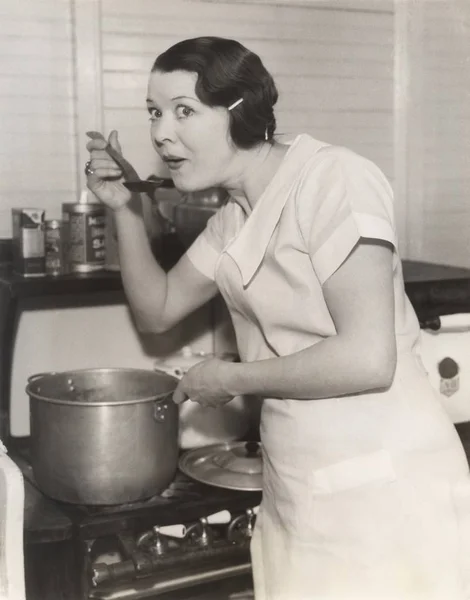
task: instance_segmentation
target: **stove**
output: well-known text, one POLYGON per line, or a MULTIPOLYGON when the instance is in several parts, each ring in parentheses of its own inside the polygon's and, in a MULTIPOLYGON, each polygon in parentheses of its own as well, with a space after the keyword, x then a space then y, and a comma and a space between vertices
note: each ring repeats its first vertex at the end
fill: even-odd
POLYGON ((210 600, 209 584, 217 583, 217 599, 250 597, 252 587, 249 545, 261 496, 259 492, 232 491, 195 482, 179 471, 170 486, 159 495, 140 501, 121 505, 101 506, 72 505, 49 498, 43 494, 34 479, 27 444, 10 453, 22 471, 25 483, 25 571, 27 600, 150 599, 203 598, 210 600), (50 560, 55 567, 51 573, 50 560))

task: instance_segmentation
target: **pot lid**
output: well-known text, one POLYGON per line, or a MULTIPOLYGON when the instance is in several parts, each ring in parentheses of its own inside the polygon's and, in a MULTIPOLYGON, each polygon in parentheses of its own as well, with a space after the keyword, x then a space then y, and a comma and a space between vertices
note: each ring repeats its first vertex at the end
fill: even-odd
POLYGON ((257 442, 224 442, 190 450, 183 454, 179 462, 179 468, 186 475, 200 482, 218 487, 236 490, 251 491, 260 491, 262 487, 262 466, 261 445, 257 442))

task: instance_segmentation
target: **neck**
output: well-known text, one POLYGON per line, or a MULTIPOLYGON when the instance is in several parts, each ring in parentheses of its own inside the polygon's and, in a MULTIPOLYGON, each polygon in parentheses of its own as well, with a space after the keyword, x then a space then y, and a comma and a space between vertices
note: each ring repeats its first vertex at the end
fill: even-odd
POLYGON ((236 174, 226 186, 226 188, 234 200, 240 204, 247 214, 250 213, 275 174, 288 148, 288 146, 275 142, 271 144, 267 142, 253 149, 240 151, 237 156, 236 161, 236 174))

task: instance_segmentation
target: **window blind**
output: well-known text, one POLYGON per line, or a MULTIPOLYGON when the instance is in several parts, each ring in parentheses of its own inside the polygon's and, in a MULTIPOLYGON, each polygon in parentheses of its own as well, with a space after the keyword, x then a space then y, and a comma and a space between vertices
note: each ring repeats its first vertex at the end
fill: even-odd
POLYGON ((69 0, 42 0, 38 2, 23 0, 2 0, 0 6, 0 238, 11 237, 11 208, 28 206, 45 208, 48 219, 60 216, 61 202, 72 201, 76 198, 76 187, 74 105, 71 8, 69 0))

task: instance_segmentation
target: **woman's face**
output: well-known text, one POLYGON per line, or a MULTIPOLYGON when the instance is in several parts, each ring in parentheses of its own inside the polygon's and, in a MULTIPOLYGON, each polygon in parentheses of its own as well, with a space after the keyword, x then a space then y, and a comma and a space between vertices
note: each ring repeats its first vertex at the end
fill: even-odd
POLYGON ((229 130, 229 114, 226 108, 218 107, 210 107, 201 103, 194 92, 198 74, 185 71, 177 71, 166 73, 157 71, 150 74, 147 103, 151 124, 151 137, 153 145, 168 168, 175 185, 179 190, 187 192, 222 186, 229 176, 230 166, 236 150, 230 139, 229 130))

